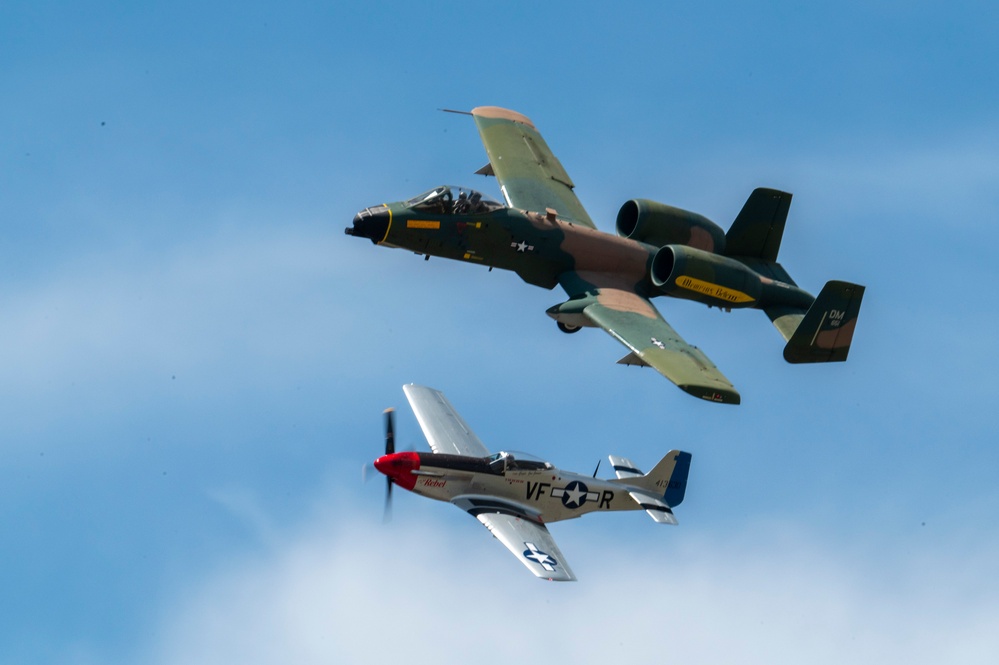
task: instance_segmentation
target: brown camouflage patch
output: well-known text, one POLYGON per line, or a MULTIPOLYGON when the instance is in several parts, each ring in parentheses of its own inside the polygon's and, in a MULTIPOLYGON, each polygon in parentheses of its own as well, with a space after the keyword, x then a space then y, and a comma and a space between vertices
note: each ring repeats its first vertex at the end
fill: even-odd
POLYGON ((614 288, 600 288, 597 297, 597 303, 615 311, 638 314, 653 320, 658 320, 657 312, 650 302, 630 291, 614 288))
POLYGON ((836 328, 819 332, 816 336, 814 346, 823 349, 831 349, 849 347, 851 343, 854 332, 857 319, 855 318, 836 328))
POLYGON ((690 230, 690 238, 687 244, 692 247, 708 252, 716 252, 714 237, 707 230, 697 227, 692 227, 690 230))
POLYGON ((632 287, 646 279, 651 254, 647 248, 638 242, 580 226, 558 222, 565 235, 560 247, 574 258, 576 272, 612 273, 615 278, 628 282, 632 287))

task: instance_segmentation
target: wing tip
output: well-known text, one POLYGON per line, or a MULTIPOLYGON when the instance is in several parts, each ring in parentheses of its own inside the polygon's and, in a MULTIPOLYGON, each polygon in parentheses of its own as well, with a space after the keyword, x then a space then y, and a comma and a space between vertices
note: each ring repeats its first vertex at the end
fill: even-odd
POLYGON ((481 106, 472 109, 471 114, 474 116, 486 118, 508 120, 526 125, 536 130, 536 128, 533 123, 527 116, 515 111, 496 106, 481 106))
POLYGON ((698 385, 684 384, 677 387, 692 395, 711 402, 737 405, 741 404, 741 396, 736 390, 698 385))

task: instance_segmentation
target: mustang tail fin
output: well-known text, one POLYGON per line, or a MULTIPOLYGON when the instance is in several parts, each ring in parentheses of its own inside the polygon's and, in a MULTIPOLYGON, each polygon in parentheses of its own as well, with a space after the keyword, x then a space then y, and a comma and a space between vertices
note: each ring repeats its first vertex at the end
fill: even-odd
POLYGON ((679 505, 683 501, 690 464, 692 457, 690 453, 671 449, 652 470, 644 474, 628 459, 611 455, 609 458, 619 481, 661 497, 671 506, 679 505))
POLYGON ((630 495, 657 523, 678 524, 671 508, 680 504, 684 498, 692 454, 677 450, 671 450, 648 474, 643 474, 626 458, 610 456, 611 462, 615 469, 618 482, 628 485, 630 495))
MULTIPOLYGON (((848 355, 865 288, 859 285, 841 281, 829 281, 804 315, 788 340, 784 350, 784 358, 790 363, 836 362, 845 361, 848 355)), ((773 312, 767 311, 780 330, 779 318, 774 318, 773 312)), ((784 314, 784 317, 794 317, 794 314, 784 314)))

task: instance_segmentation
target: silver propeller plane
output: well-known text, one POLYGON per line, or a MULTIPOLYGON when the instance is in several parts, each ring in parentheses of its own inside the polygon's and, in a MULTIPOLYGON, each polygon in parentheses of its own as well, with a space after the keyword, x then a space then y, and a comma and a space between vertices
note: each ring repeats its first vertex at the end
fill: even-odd
POLYGON ((387 477, 387 500, 394 484, 429 498, 450 502, 475 517, 537 577, 555 581, 572 581, 576 578, 547 528, 546 523, 575 518, 591 512, 645 510, 656 523, 677 525, 673 509, 683 501, 691 458, 690 453, 672 450, 648 473, 643 474, 628 458, 608 456, 617 476, 613 479, 600 479, 557 469, 553 464, 517 453, 501 452, 491 454, 442 393, 427 387, 410 384, 403 389, 433 452, 395 452, 392 410, 386 411, 386 454, 373 462, 376 469, 387 477))

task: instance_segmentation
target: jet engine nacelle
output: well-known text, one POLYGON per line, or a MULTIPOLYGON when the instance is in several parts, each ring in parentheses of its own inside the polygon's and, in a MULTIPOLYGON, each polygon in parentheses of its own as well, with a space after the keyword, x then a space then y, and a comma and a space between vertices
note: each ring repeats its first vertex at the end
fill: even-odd
POLYGON ((702 215, 653 201, 642 199, 634 199, 626 202, 619 211, 616 223, 617 231, 621 236, 655 246, 672 245, 684 245, 719 254, 724 252, 725 244, 725 234, 719 226, 702 215))
POLYGON ((694 300, 708 305, 727 309, 758 306, 765 287, 759 275, 737 261, 691 247, 673 244, 663 247, 655 254, 651 268, 651 282, 663 293, 671 296, 694 300))

